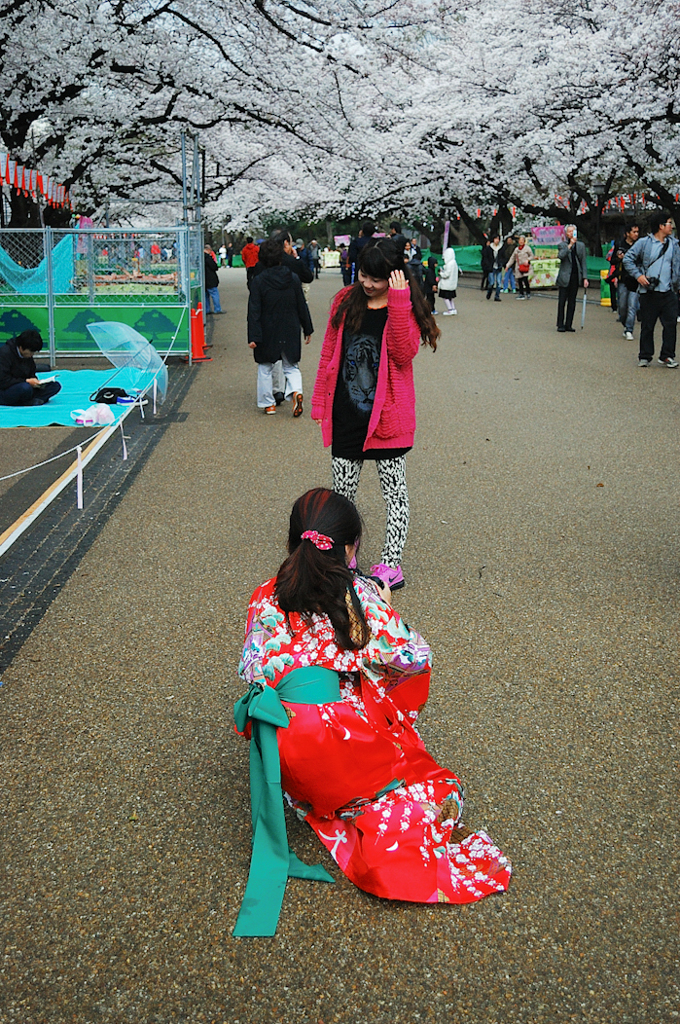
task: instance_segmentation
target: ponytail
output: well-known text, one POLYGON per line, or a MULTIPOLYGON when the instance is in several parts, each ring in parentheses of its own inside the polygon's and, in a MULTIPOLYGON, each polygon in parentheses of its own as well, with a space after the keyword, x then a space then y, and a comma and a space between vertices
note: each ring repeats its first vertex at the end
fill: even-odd
POLYGON ((367 645, 371 635, 353 586, 353 572, 347 567, 345 547, 359 541, 361 533, 361 519, 354 505, 335 492, 320 487, 304 494, 295 504, 291 514, 288 547, 290 554, 280 567, 275 584, 275 597, 282 610, 288 613, 297 612, 308 625, 314 614, 327 615, 333 626, 338 644, 342 649, 355 650, 367 645))

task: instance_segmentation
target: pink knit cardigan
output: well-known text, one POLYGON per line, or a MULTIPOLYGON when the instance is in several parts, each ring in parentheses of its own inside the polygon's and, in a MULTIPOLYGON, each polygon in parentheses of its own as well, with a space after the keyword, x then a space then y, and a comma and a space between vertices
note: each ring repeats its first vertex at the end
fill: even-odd
MULTIPOLYGON (((412 364, 421 343, 421 333, 412 309, 409 289, 390 289, 388 291, 388 317, 383 336, 374 404, 368 427, 364 451, 373 448, 404 448, 412 446, 415 432, 415 395, 412 364)), ((332 444, 332 417, 333 403, 342 356, 342 340, 344 320, 337 329, 331 325, 337 307, 350 289, 344 288, 336 295, 332 305, 328 324, 324 338, 312 400, 311 417, 321 421, 324 447, 332 444)))

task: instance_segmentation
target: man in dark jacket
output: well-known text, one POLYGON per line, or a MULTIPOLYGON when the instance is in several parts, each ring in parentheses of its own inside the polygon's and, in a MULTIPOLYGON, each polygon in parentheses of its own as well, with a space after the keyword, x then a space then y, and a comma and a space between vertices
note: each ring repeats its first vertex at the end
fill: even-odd
POLYGON ((352 283, 356 280, 358 256, 360 252, 371 240, 376 230, 374 222, 367 220, 362 224, 358 237, 351 240, 349 250, 348 261, 351 273, 351 279, 352 283))
POLYGON ((311 341, 313 326, 300 281, 289 265, 282 262, 285 255, 281 243, 269 238, 260 248, 260 273, 252 279, 248 307, 248 342, 258 366, 257 393, 257 405, 267 414, 276 413, 276 403, 273 391, 272 372, 275 364, 281 359, 285 380, 285 399, 293 399, 293 417, 299 417, 303 410, 303 392, 301 375, 298 364, 301 354, 301 327, 304 332, 306 345, 311 341))
MULTIPOLYGON (((298 256, 292 242, 292 236, 286 228, 275 233, 270 240, 276 242, 282 249, 281 265, 289 267, 303 284, 309 284, 314 279, 313 273, 298 256)), ((254 277, 258 276, 265 268, 259 259, 254 269, 254 277)))
POLYGON ((212 254, 211 246, 207 245, 204 248, 205 284, 206 294, 206 304, 209 307, 212 301, 212 310, 208 308, 205 313, 214 313, 218 314, 222 313, 218 288, 219 283, 218 270, 218 266, 212 254))
POLYGON ((41 383, 36 376, 37 368, 33 356, 42 349, 43 343, 39 332, 35 330, 27 330, 0 346, 0 405, 11 406, 38 406, 44 404, 61 390, 61 385, 55 381, 41 383))
POLYGON ((614 246, 609 260, 612 265, 616 281, 616 292, 619 318, 619 322, 624 325, 624 335, 627 340, 634 340, 633 333, 639 301, 637 280, 627 273, 623 265, 623 259, 626 252, 635 244, 639 236, 639 226, 634 223, 625 228, 624 239, 614 246))
POLYGON ((585 245, 576 239, 576 228, 572 225, 567 225, 565 232, 565 241, 559 243, 557 255, 560 260, 560 266, 556 282, 559 288, 557 318, 557 331, 561 333, 567 332, 574 333, 572 323, 575 310, 577 293, 581 283, 587 290, 589 283, 587 276, 587 258, 585 245))
POLYGON ((679 364, 675 358, 678 309, 678 293, 680 289, 680 247, 672 235, 675 225, 672 215, 667 211, 657 210, 650 219, 650 234, 634 243, 623 257, 623 268, 638 282, 639 305, 641 324, 638 367, 650 366, 654 353, 654 329, 658 319, 662 323, 662 345, 658 362, 669 368, 677 368, 679 364))

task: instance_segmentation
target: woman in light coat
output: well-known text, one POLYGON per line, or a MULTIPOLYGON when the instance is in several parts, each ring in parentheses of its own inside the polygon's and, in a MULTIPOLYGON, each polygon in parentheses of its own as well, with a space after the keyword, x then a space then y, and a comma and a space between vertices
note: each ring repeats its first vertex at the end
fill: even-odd
POLYGON ((447 308, 444 312, 444 316, 457 314, 454 301, 456 297, 459 270, 455 254, 453 248, 449 247, 444 252, 444 264, 440 272, 439 278, 438 291, 439 295, 444 301, 447 308))
POLYGON ((512 268, 514 271, 519 292, 517 299, 522 300, 530 298, 530 288, 529 283, 530 265, 534 258, 534 255, 524 236, 520 236, 518 244, 511 255, 506 266, 506 270, 512 268))

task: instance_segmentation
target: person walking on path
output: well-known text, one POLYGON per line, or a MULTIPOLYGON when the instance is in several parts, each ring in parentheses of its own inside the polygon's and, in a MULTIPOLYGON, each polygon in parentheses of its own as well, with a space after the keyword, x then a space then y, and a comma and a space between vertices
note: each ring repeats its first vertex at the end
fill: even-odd
POLYGON ((282 243, 269 239, 260 248, 261 272, 252 279, 248 307, 248 342, 258 366, 257 389, 257 405, 267 414, 276 413, 276 400, 273 392, 272 371, 275 363, 281 360, 285 383, 284 398, 293 400, 293 415, 296 419, 303 413, 303 390, 301 373, 298 365, 301 355, 301 328, 305 335, 305 343, 309 344, 313 330, 310 313, 304 298, 300 281, 289 266, 282 266, 283 252, 282 243))
MULTIPOLYGON (((310 281, 314 279, 314 264, 313 255, 309 247, 305 246, 303 238, 298 238, 295 242, 292 253, 293 258, 297 258, 306 269, 310 278, 310 281)), ((303 281, 303 292, 307 301, 310 289, 308 281, 303 281)), ((296 273, 298 268, 290 267, 296 273)))
POLYGON ((495 288, 495 294, 494 301, 501 302, 500 293, 502 281, 503 266, 502 247, 500 236, 496 234, 492 239, 491 244, 484 249, 482 255, 482 271, 487 275, 488 285, 486 299, 489 300, 495 288))
POLYGON ((481 248, 480 260, 482 273, 480 285, 480 290, 484 291, 488 285, 488 278, 490 266, 492 266, 493 260, 491 256, 491 262, 489 262, 490 257, 486 254, 490 246, 490 239, 485 236, 481 248))
POLYGON ((440 297, 445 302, 446 308, 443 315, 447 316, 456 315, 457 311, 454 301, 457 295, 457 287, 459 271, 454 249, 449 246, 444 253, 444 263, 440 271, 438 287, 440 297))
POLYGON ((623 241, 614 246, 610 261, 613 268, 616 281, 616 290, 619 322, 624 326, 624 336, 627 340, 634 341, 634 329, 637 311, 639 306, 638 281, 626 271, 623 265, 623 259, 627 251, 635 244, 639 236, 639 228, 638 224, 632 224, 625 229, 623 241))
POLYGON ((475 832, 462 824, 463 786, 450 768, 439 765, 427 750, 414 724, 429 695, 431 654, 428 644, 392 607, 391 593, 350 570, 361 536, 362 520, 353 504, 331 490, 316 488, 298 498, 289 519, 288 555, 276 574, 256 589, 250 601, 239 673, 248 691, 234 706, 237 733, 251 741, 251 794, 253 829, 251 868, 234 934, 238 936, 274 935, 288 875, 333 882, 324 868, 304 867, 288 847, 281 791, 309 824, 346 876, 361 889, 383 898, 434 904, 466 904, 508 890, 512 864, 484 831, 475 832))
POLYGON ((218 286, 219 287, 218 266, 210 246, 206 245, 204 248, 204 257, 205 279, 206 303, 208 307, 213 306, 205 311, 208 314, 213 313, 218 314, 222 313, 220 302, 218 286))
POLYGON ((574 333, 575 330, 572 325, 578 290, 581 284, 587 289, 589 284, 587 276, 587 263, 586 250, 584 244, 576 239, 576 228, 572 225, 568 225, 565 232, 566 240, 558 244, 558 256, 560 263, 557 279, 557 284, 559 289, 557 319, 557 331, 561 333, 567 332, 574 333))
POLYGON ((312 258, 315 279, 318 279, 320 275, 321 253, 320 247, 316 239, 312 239, 309 245, 309 248, 312 258))
POLYGON ((512 272, 513 270, 519 291, 518 300, 525 300, 530 298, 530 288, 529 284, 530 266, 534 258, 533 251, 527 243, 525 236, 520 236, 518 244, 512 253, 506 266, 506 270, 512 272))
POLYGON ((259 256, 259 246, 256 245, 252 237, 248 236, 246 241, 246 245, 242 247, 241 255, 242 261, 246 269, 246 274, 248 287, 250 287, 251 280, 254 275, 254 269, 258 262, 259 256))
POLYGON ((422 342, 435 349, 440 334, 421 290, 404 267, 402 254, 390 239, 381 239, 374 245, 364 248, 359 257, 359 281, 338 293, 333 302, 323 343, 312 401, 312 418, 322 426, 323 444, 332 447, 333 490, 354 501, 364 460, 375 460, 386 510, 386 532, 380 563, 374 565, 370 573, 393 589, 405 586, 401 563, 409 522, 409 503, 404 457, 413 445, 415 429, 415 394, 412 364, 422 342))
POLYGON ((668 368, 677 368, 678 363, 675 359, 678 307, 678 291, 680 287, 680 247, 672 235, 674 224, 672 217, 667 211, 658 211, 651 218, 649 235, 639 240, 623 255, 623 267, 638 283, 641 328, 638 366, 649 366, 654 357, 654 329, 658 319, 662 325, 662 346, 658 362, 668 368))
POLYGON ((348 262, 350 269, 352 283, 357 280, 358 261, 359 255, 363 248, 368 245, 373 243, 373 236, 376 230, 376 227, 373 221, 367 220, 362 223, 358 237, 352 239, 350 243, 348 257, 348 262))
POLYGON ((429 256, 427 263, 427 269, 424 276, 423 289, 433 315, 439 315, 435 308, 435 302, 438 286, 437 261, 435 257, 429 256))
POLYGON ((38 370, 33 356, 43 348, 43 339, 37 330, 26 330, 0 346, 0 406, 43 406, 62 389, 58 381, 48 381, 41 383, 37 376, 38 370))
POLYGON ((503 293, 516 292, 516 282, 513 268, 509 263, 510 258, 517 244, 516 238, 512 235, 507 235, 503 249, 503 260, 506 267, 503 279, 503 284, 502 289, 503 293))
POLYGON ((347 245, 343 243, 340 250, 340 268, 344 286, 348 286, 352 283, 351 278, 352 277, 351 268, 349 264, 349 249, 347 245))
MULTIPOLYGON (((313 272, 302 258, 298 254, 294 246, 290 232, 286 228, 274 233, 271 240, 282 246, 282 252, 281 265, 289 267, 303 285, 309 285, 313 279, 313 272)), ((253 276, 257 277, 265 267, 259 261, 254 269, 253 276)))

